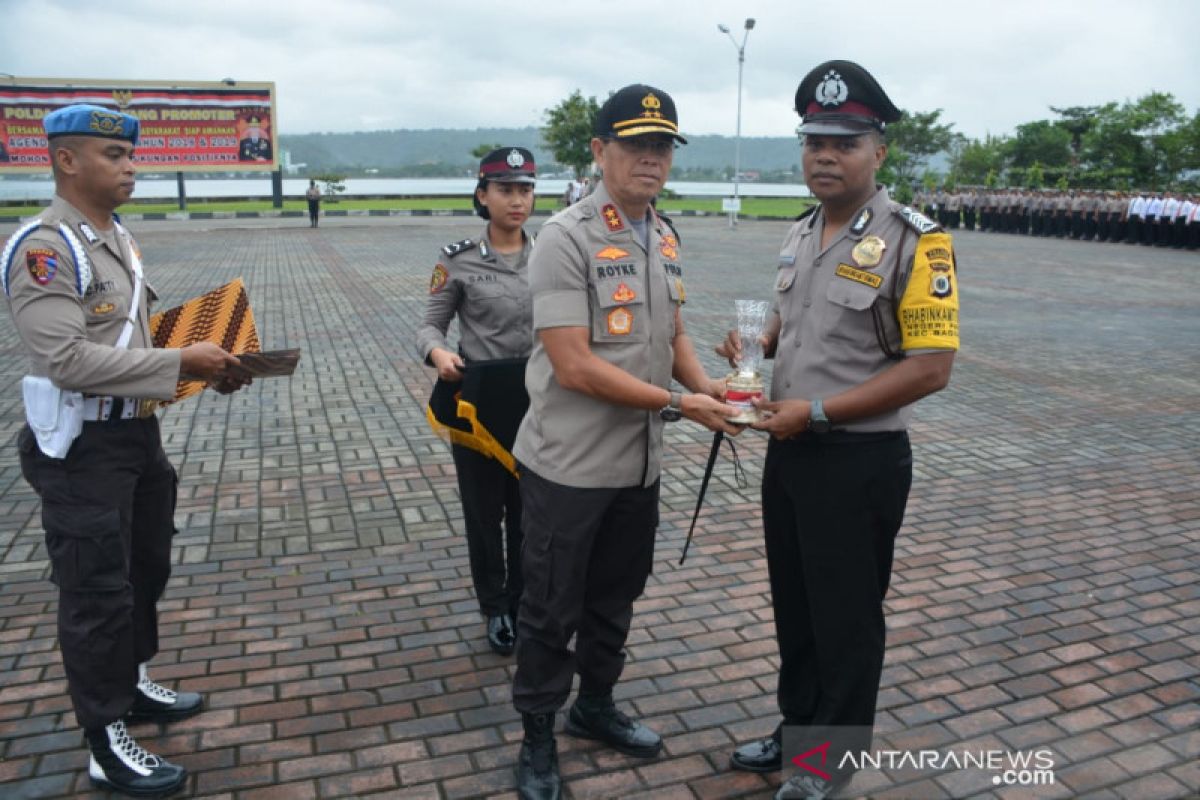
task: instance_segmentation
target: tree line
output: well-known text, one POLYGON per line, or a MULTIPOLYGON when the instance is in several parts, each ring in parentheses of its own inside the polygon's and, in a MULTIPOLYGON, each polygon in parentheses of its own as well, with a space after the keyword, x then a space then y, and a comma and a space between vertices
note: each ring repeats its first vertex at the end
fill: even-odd
MULTIPOLYGON (((1011 135, 988 135, 981 139, 967 138, 942 118, 942 110, 905 112, 902 120, 888 127, 889 154, 879 179, 895 188, 899 198, 906 202, 918 186, 951 188, 962 186, 1071 189, 1075 188, 1197 191, 1200 187, 1200 111, 1189 117, 1183 105, 1169 93, 1152 92, 1134 101, 1112 102, 1096 106, 1050 107, 1053 117, 1020 124, 1011 135), (940 154, 949 156, 946 171, 933 170, 929 162, 940 154)), ((578 90, 546 112, 541 137, 558 162, 581 173, 590 166, 591 123, 599 107, 596 97, 585 97, 578 90)))
POLYGON ((1074 189, 1078 188, 1163 191, 1196 191, 1200 186, 1200 111, 1189 117, 1184 107, 1170 93, 1152 92, 1135 100, 1092 106, 1050 107, 1053 117, 1019 124, 1012 134, 971 139, 953 130, 953 124, 942 121, 941 110, 909 113, 888 129, 890 153, 880 177, 901 191, 911 192, 916 186, 953 188, 959 186, 1074 189), (945 173, 928 169, 929 158, 938 153, 949 154, 949 165, 945 173))

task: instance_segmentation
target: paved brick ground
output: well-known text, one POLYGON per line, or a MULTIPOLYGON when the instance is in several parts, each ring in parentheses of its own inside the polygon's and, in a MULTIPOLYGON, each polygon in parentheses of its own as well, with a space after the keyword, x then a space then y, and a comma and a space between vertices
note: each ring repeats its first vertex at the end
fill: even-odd
MULTIPOLYGON (((202 396, 164 415, 166 446, 182 473, 175 574, 164 605, 158 677, 208 692, 211 711, 170 729, 138 728, 138 739, 188 766, 190 796, 242 798, 509 796, 520 724, 508 701, 512 662, 487 651, 472 596, 450 456, 422 419, 431 376, 415 363, 412 342, 436 246, 475 231, 465 219, 332 219, 314 232, 301 221, 143 222, 137 230, 154 282, 169 303, 241 274, 249 284, 265 345, 305 349, 295 379, 264 381, 232 399, 202 396)), ((950 390, 922 404, 913 432, 917 472, 889 599, 889 649, 877 729, 885 740, 911 747, 1050 749, 1056 762, 1054 787, 1001 789, 963 773, 860 774, 854 789, 879 797, 1004 797, 1178 798, 1200 792, 1200 259, 1143 248, 960 234, 965 339, 950 390)), ((666 736, 666 754, 646 763, 560 736, 570 797, 714 798, 770 795, 773 779, 728 771, 730 746, 772 728, 775 657, 756 496, 764 440, 751 433, 738 442, 749 485, 739 487, 729 461, 720 464, 696 546, 684 567, 676 564, 707 447, 707 434, 685 423, 670 430, 656 571, 634 621, 622 701, 666 736)), ((22 419, 17 382, 24 366, 7 315, 0 319, 0 646, 0 795, 10 798, 92 796, 54 642, 55 595, 47 577, 36 499, 21 479, 10 445, 22 419)), ((734 297, 768 295, 783 223, 751 222, 730 233, 718 219, 681 221, 689 272, 688 326, 706 351, 728 325, 734 297)))

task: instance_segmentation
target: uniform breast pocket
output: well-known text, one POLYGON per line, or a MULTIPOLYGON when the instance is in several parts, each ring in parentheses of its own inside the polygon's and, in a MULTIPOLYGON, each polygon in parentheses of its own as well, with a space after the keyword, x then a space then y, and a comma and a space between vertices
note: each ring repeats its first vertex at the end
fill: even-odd
POLYGON ((623 342, 644 341, 648 339, 649 321, 640 283, 623 277, 599 279, 592 287, 592 340, 596 342, 623 342))
POLYGON ((845 279, 833 278, 826 292, 826 298, 828 302, 826 327, 829 336, 857 341, 874 341, 874 324, 871 308, 878 296, 878 291, 872 287, 845 279))
POLYGON ((781 265, 777 273, 775 284, 774 288, 776 292, 782 293, 790 291, 795 283, 797 271, 794 266, 786 265, 781 265))
POLYGON ((505 284, 498 281, 486 281, 475 283, 470 285, 467 293, 469 301, 492 302, 501 300, 509 296, 509 291, 505 284))
POLYGON ((518 314, 519 299, 506 283, 498 281, 487 281, 468 285, 466 302, 471 305, 471 313, 500 325, 518 314))

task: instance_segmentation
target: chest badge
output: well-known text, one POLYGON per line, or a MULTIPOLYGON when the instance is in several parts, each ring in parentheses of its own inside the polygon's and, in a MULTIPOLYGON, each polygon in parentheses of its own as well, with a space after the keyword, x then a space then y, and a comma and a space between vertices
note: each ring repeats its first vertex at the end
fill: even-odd
POLYGON ((596 258, 605 260, 614 261, 629 257, 629 252, 620 248, 612 246, 608 246, 596 253, 596 258))
POLYGON ((781 270, 777 278, 775 286, 776 291, 787 291, 792 285, 795 278, 795 274, 793 270, 781 270))
POLYGON ((678 242, 675 236, 668 234, 662 237, 660 248, 660 253, 666 258, 670 260, 676 260, 678 257, 678 242))
POLYGON ((633 315, 626 307, 617 307, 608 313, 607 318, 607 330, 610 335, 617 335, 624 336, 631 333, 633 321, 633 315))
POLYGON ((104 302, 98 304, 91 309, 93 313, 100 315, 111 313, 117 307, 112 303, 104 302))
POLYGON ((678 296, 679 303, 682 304, 686 302, 686 293, 684 284, 681 278, 677 277, 675 280, 675 286, 678 296))
POLYGON ((865 238, 855 245, 852 251, 852 257, 857 265, 868 268, 877 266, 882 260, 886 244, 880 237, 872 235, 865 238))
POLYGON ((622 304, 630 302, 636 298, 636 294, 626 283, 621 282, 611 297, 614 301, 622 304))

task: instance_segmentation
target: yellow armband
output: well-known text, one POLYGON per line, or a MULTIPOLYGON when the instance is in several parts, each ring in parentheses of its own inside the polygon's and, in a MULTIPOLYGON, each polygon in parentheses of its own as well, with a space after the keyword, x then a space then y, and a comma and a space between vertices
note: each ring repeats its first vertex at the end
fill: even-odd
POLYGON ((908 283, 897 310, 903 350, 938 349, 958 350, 959 345, 958 315, 959 303, 956 268, 950 235, 944 232, 933 232, 922 235, 918 242, 908 283))

